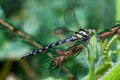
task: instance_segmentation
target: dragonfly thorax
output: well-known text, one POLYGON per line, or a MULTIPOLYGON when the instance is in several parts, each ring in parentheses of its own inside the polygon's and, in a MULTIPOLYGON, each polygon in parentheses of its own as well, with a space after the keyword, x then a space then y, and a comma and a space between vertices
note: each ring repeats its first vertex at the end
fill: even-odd
POLYGON ((86 31, 82 29, 78 30, 80 31, 75 32, 74 36, 75 35, 78 39, 83 39, 90 36, 87 31, 86 31))

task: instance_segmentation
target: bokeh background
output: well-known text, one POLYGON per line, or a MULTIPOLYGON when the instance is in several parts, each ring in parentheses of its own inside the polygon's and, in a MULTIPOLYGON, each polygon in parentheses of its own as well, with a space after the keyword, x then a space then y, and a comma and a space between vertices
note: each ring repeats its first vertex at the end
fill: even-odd
MULTIPOLYGON (((119 9, 118 5, 120 5, 120 1, 118 0, 0 0, 0 17, 4 17, 11 23, 18 28, 22 30, 28 35, 32 36, 33 38, 32 39, 36 41, 42 46, 58 40, 60 39, 53 34, 53 30, 58 27, 62 27, 64 26, 69 29, 72 30, 76 31, 80 28, 76 27, 67 26, 64 20, 64 14, 66 7, 70 7, 74 8, 77 18, 77 19, 82 27, 83 28, 88 29, 86 28, 94 29, 98 32, 108 28, 118 20, 119 20, 119 9)), ((45 66, 50 64, 45 60, 49 58, 46 54, 41 54, 30 58, 26 61, 21 61, 20 58, 25 55, 29 52, 36 48, 28 43, 22 39, 18 37, 17 38, 11 34, 7 33, 8 31, 7 29, 3 29, 1 25, 0 28, 0 76, 0 80, 69 80, 69 78, 64 71, 60 71, 57 75, 57 71, 49 72, 49 70, 45 66)), ((79 80, 89 73, 88 72, 88 66, 86 61, 83 55, 82 54, 78 56, 73 60, 69 62, 69 61, 65 64, 66 68, 79 80)), ((54 50, 59 49, 64 49, 68 48, 64 45, 63 45, 56 47, 49 50, 50 52, 54 54, 54 50)))

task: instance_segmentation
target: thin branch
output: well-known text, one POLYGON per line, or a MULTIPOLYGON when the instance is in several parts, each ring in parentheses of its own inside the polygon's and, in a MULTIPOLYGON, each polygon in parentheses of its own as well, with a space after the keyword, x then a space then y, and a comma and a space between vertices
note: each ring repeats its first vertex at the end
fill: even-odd
POLYGON ((20 31, 16 29, 12 26, 1 19, 0 18, 0 23, 5 27, 12 31, 14 33, 19 35, 25 39, 34 46, 38 48, 42 47, 36 42, 30 38, 31 37, 27 35, 20 31))
MULTIPOLYGON (((53 64, 52 67, 54 66, 59 67, 62 67, 62 70, 63 68, 66 73, 71 79, 72 80, 76 80, 74 76, 68 71, 70 70, 67 70, 63 64, 64 62, 74 55, 79 52, 83 49, 83 45, 81 43, 80 45, 73 47, 70 48, 65 52, 58 51, 61 53, 64 53, 62 55, 54 59, 53 63, 51 64, 53 64), (57 65, 58 66, 56 66, 56 65, 57 65)), ((58 54, 59 54, 59 53, 58 52, 58 54)))
MULTIPOLYGON (((35 41, 31 39, 31 37, 16 29, 12 26, 6 22, 4 20, 0 19, 0 23, 5 27, 12 31, 13 33, 17 34, 23 38, 31 44, 36 47, 39 48, 42 46, 35 41)), ((47 53, 51 58, 52 56, 52 54, 47 52, 47 53)))
POLYGON ((98 40, 104 39, 112 35, 112 34, 116 34, 120 35, 120 27, 117 26, 111 29, 107 32, 101 33, 103 34, 98 35, 98 40))
MULTIPOLYGON (((62 52, 64 53, 60 56, 56 58, 55 58, 53 63, 54 65, 58 65, 58 67, 61 67, 64 62, 74 55, 79 52, 83 49, 83 45, 81 43, 80 45, 73 47, 69 48, 66 52, 62 52)), ((58 52, 57 54, 59 54, 58 52)), ((61 53, 61 52, 60 51, 60 53, 61 53)))

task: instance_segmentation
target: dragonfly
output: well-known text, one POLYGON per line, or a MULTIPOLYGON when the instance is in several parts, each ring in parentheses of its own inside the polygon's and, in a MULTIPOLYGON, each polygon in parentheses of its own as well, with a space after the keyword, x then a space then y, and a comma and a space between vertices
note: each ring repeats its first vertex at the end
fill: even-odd
MULTIPOLYGON (((38 49, 34 50, 30 52, 26 55, 21 58, 22 59, 28 58, 29 57, 40 53, 43 52, 48 49, 61 44, 68 42, 72 42, 77 41, 78 42, 89 43, 89 41, 92 35, 93 36, 95 32, 95 30, 89 29, 83 29, 81 28, 77 31, 76 31, 72 34, 66 38, 52 43, 38 49)), ((80 25, 76 18, 75 12, 73 8, 69 7, 67 8, 66 8, 64 16, 64 20, 66 24, 71 25, 76 27, 77 26, 81 27, 80 26, 80 25)))

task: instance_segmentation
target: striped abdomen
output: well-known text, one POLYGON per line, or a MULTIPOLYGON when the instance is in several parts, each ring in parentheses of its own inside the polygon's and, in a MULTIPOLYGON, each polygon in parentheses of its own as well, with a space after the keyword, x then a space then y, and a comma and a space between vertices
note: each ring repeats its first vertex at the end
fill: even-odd
POLYGON ((60 40, 54 43, 49 44, 41 48, 34 50, 27 55, 22 57, 21 59, 26 58, 30 56, 35 55, 44 51, 48 49, 49 48, 51 48, 58 45, 62 44, 66 42, 74 41, 78 39, 75 35, 72 35, 72 36, 63 40, 60 40))

